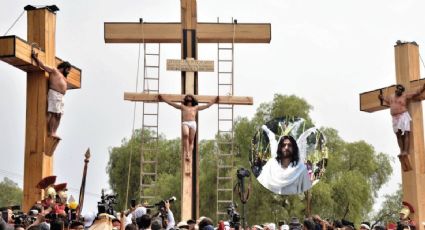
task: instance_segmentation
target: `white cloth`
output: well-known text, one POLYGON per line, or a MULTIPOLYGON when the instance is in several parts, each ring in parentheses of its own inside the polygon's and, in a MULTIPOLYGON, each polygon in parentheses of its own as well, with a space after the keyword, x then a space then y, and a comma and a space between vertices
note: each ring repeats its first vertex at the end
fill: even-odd
POLYGON ((311 188, 312 184, 310 178, 308 174, 307 167, 300 160, 298 164, 294 167, 291 162, 287 169, 283 169, 279 163, 276 159, 277 153, 278 143, 273 132, 264 125, 263 124, 262 128, 266 133, 269 139, 270 143, 271 157, 263 167, 261 172, 257 179, 264 187, 277 194, 286 195, 294 194, 298 194, 303 192, 311 188))
POLYGON ((48 94, 48 112, 63 114, 64 110, 64 95, 52 89, 49 89, 48 94))
POLYGON ((263 167, 261 173, 257 178, 258 180, 264 187, 277 194, 284 195, 298 194, 306 191, 311 188, 312 185, 308 173, 306 166, 300 161, 296 166, 292 166, 292 162, 286 169, 282 168, 278 161, 274 158, 270 158, 267 162, 263 167))
POLYGON ((403 113, 395 116, 392 116, 393 129, 396 134, 399 131, 397 130, 401 130, 403 136, 405 131, 410 131, 410 121, 412 120, 408 112, 407 111, 403 113))
POLYGON ((269 139, 270 148, 271 158, 275 158, 277 155, 278 142, 277 141, 275 135, 266 125, 262 125, 262 127, 261 127, 266 133, 269 139))
POLYGON ((187 126, 195 131, 196 131, 197 127, 196 121, 184 121, 183 120, 182 125, 187 125, 187 126))

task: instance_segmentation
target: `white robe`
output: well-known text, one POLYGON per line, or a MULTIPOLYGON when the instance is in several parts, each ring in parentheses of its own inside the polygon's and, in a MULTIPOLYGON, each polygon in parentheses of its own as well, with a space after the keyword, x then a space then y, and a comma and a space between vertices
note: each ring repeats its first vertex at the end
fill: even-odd
POLYGON ((276 139, 275 134, 264 125, 262 128, 268 136, 270 143, 271 157, 263 167, 261 172, 257 179, 264 187, 277 194, 284 195, 298 194, 306 191, 312 187, 310 178, 308 174, 307 168, 304 163, 300 160, 296 166, 292 166, 292 163, 284 170, 276 159, 277 153, 278 143, 276 139))
POLYGON ((263 167, 261 173, 257 178, 258 180, 264 187, 277 194, 284 195, 298 194, 306 191, 311 188, 312 185, 308 173, 306 166, 300 162, 294 167, 289 165, 287 169, 282 168, 278 161, 274 158, 270 158, 267 162, 263 167))

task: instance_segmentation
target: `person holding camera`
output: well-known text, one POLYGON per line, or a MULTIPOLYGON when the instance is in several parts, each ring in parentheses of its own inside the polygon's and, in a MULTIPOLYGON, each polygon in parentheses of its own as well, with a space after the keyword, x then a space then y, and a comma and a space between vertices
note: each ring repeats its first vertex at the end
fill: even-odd
POLYGON ((170 202, 167 200, 165 200, 164 203, 165 212, 163 212, 159 215, 163 215, 161 214, 166 213, 166 217, 162 217, 163 220, 165 220, 165 224, 163 221, 163 227, 164 225, 166 230, 173 229, 176 224, 174 218, 173 213, 170 208, 170 202))

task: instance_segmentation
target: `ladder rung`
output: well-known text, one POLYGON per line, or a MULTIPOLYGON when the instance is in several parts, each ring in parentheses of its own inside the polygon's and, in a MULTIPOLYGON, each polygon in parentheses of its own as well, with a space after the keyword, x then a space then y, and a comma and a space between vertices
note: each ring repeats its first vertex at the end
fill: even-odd
MULTIPOLYGON (((155 89, 147 89, 145 90, 144 91, 144 92, 148 92, 148 94, 151 92, 159 92, 159 90, 155 89)), ((147 103, 159 103, 157 102, 144 102, 147 103)))
POLYGON ((221 74, 231 74, 234 72, 223 71, 221 71, 217 73, 221 74))
POLYGON ((228 165, 218 165, 218 168, 231 168, 234 166, 228 165))
POLYGON ((218 203, 231 203, 234 201, 230 200, 217 200, 218 203))
POLYGON ((232 62, 234 60, 223 59, 225 60, 217 60, 220 62, 232 62))
POLYGON ((233 140, 227 141, 223 141, 225 140, 221 141, 216 141, 217 144, 232 144, 233 142, 233 140))
POLYGON ((234 190, 230 188, 224 189, 226 188, 220 188, 216 190, 219 191, 232 191, 234 190))
POLYGON ((229 86, 234 84, 228 83, 220 83, 217 85, 222 86, 229 86))
POLYGON ((217 108, 222 109, 233 109, 233 107, 226 107, 222 106, 221 108, 220 106, 217 108))
POLYGON ((159 114, 157 113, 145 113, 142 115, 151 116, 155 116, 159 114))
POLYGON ((143 79, 147 80, 145 79, 150 80, 159 80, 159 78, 151 77, 146 77, 143 79))
POLYGON ((161 54, 153 53, 145 53, 145 55, 150 56, 156 56, 154 55, 158 56, 161 54))
POLYGON ((156 173, 146 172, 141 172, 142 175, 151 176, 156 176, 157 174, 156 173))
POLYGON ((234 131, 231 130, 218 130, 219 133, 230 133, 234 131))
POLYGON ((142 148, 143 151, 156 151, 159 149, 157 148, 142 148))
POLYGON ((157 163, 157 161, 142 161, 143 164, 150 164, 157 163))
POLYGON ((156 128, 159 126, 149 125, 143 125, 143 127, 152 128, 156 128))
POLYGON ((150 65, 146 65, 145 68, 159 68, 159 66, 150 65))
POLYGON ((227 180, 232 179, 232 177, 217 177, 218 180, 227 180))
POLYGON ((141 187, 143 188, 144 187, 148 188, 149 187, 153 187, 156 185, 154 184, 142 184, 141 187))
POLYGON ((232 156, 234 154, 226 154, 225 154, 220 153, 216 155, 220 156, 232 156))
POLYGON ((221 119, 218 120, 220 121, 233 121, 233 119, 225 118, 221 119))
POLYGON ((231 50, 234 48, 224 47, 218 47, 219 50, 231 50))

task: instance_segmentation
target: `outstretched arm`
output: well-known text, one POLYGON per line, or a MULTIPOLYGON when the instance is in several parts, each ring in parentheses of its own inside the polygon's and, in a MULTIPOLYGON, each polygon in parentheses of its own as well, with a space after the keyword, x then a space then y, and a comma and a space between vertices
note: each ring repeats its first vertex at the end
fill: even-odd
POLYGON ((218 96, 211 101, 205 105, 199 106, 198 107, 198 111, 203 110, 208 108, 217 102, 218 102, 219 98, 218 96))
POLYGON ((49 73, 52 73, 55 69, 50 67, 46 65, 41 61, 38 58, 38 54, 33 51, 32 50, 31 56, 35 61, 39 67, 49 73))
POLYGON ((413 93, 408 94, 406 95, 407 99, 415 98, 416 97, 422 94, 425 90, 425 83, 419 90, 413 93))
POLYGON ((158 97, 159 101, 163 101, 177 109, 182 109, 182 105, 175 103, 170 100, 167 99, 160 94, 158 94, 158 97))
POLYGON ((378 97, 378 98, 388 104, 389 104, 389 100, 388 96, 383 96, 383 94, 379 94, 378 97))

